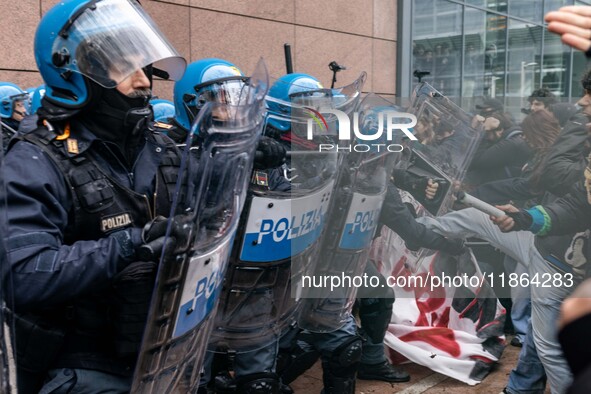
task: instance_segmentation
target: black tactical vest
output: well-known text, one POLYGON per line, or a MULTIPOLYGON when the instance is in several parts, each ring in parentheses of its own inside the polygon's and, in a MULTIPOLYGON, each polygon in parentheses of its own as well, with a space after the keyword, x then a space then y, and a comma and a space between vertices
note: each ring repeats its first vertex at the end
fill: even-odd
MULTIPOLYGON (((88 150, 74 155, 68 153, 68 140, 59 140, 56 133, 45 128, 39 128, 33 132, 18 136, 12 140, 24 140, 37 146, 48 155, 60 170, 70 191, 72 200, 67 227, 64 234, 64 245, 70 245, 79 240, 98 240, 115 231, 130 227, 142 227, 156 215, 169 216, 179 172, 180 158, 173 142, 158 133, 151 133, 150 137, 164 150, 155 179, 154 196, 141 195, 120 184, 101 168, 88 150)), ((143 330, 143 324, 138 324, 137 335, 122 340, 115 327, 118 322, 113 313, 114 300, 112 290, 107 289, 99 293, 83 297, 70 304, 26 316, 17 329, 22 338, 42 337, 40 331, 46 334, 44 347, 34 346, 21 347, 17 340, 17 352, 20 356, 18 370, 42 374, 49 367, 87 368, 125 375, 133 372, 134 357, 118 361, 120 352, 115 342, 127 348, 136 346, 143 330), (52 351, 45 355, 46 360, 40 364, 41 353, 46 352, 50 343, 52 351), (41 321, 41 323, 31 323, 32 317, 41 321), (95 354, 90 357, 80 357, 85 354, 95 354)))
POLYGON ((67 184, 71 191, 73 205, 70 214, 69 223, 64 234, 64 244, 70 244, 80 240, 94 240, 102 238, 115 231, 130 227, 141 227, 157 215, 168 216, 180 165, 180 159, 173 143, 158 134, 152 134, 159 146, 164 146, 165 152, 155 182, 155 196, 141 195, 123 186, 103 171, 87 152, 72 156, 67 153, 67 141, 57 140, 54 132, 41 128, 35 132, 26 134, 19 138, 39 146, 49 156, 61 171, 67 184))

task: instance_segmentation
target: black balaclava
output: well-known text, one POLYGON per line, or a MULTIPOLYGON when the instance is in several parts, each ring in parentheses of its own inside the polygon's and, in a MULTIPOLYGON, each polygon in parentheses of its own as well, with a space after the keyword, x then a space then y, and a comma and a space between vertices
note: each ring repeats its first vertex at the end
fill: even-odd
POLYGON ((20 123, 20 122, 12 118, 3 118, 2 121, 2 123, 6 125, 15 131, 17 131, 19 127, 20 123))
POLYGON ((91 132, 104 141, 117 145, 127 160, 127 164, 131 166, 143 142, 143 126, 150 118, 152 113, 149 104, 150 96, 146 96, 131 98, 121 93, 115 88, 108 89, 91 82, 92 96, 90 105, 82 112, 78 118, 91 132))

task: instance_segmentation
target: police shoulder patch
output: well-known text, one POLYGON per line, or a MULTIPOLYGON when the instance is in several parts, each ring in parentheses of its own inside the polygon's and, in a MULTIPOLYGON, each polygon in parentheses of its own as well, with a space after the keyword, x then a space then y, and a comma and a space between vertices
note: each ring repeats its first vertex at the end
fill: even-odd
POLYGON ((155 123, 154 121, 154 126, 160 128, 169 130, 170 129, 174 127, 173 125, 157 121, 155 123))
POLYGON ((126 212, 124 213, 118 214, 102 218, 101 221, 101 231, 105 233, 114 230, 129 226, 132 222, 131 215, 126 212))

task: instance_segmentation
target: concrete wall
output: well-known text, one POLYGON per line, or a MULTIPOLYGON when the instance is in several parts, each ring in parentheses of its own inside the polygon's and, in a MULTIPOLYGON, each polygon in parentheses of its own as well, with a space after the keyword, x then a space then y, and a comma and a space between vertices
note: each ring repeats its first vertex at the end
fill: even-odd
MULTIPOLYGON (((292 48, 294 71, 313 74, 329 87, 332 75, 327 64, 334 60, 348 68, 338 74, 337 86, 351 82, 364 70, 369 74, 364 90, 389 95, 395 93, 396 33, 396 0, 172 0, 141 0, 142 4, 176 48, 189 62, 206 57, 219 57, 233 62, 247 74, 252 71, 259 57, 264 58, 272 76, 276 78, 285 73, 283 43, 289 43, 292 48)), ((60 0, 0 0, 1 17, 0 30, 0 81, 11 81, 24 88, 39 85, 42 81, 36 69, 33 50, 34 32, 42 14, 60 0)), ((153 92, 163 98, 171 99, 173 82, 157 81, 153 92)))

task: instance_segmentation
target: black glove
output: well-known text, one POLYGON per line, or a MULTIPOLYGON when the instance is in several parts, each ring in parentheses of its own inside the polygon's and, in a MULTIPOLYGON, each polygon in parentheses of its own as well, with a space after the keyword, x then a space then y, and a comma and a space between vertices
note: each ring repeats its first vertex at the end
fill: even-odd
POLYGON ((165 251, 168 258, 172 257, 176 253, 177 246, 181 246, 185 245, 190 234, 191 226, 182 216, 176 216, 171 219, 171 231, 168 238, 165 237, 169 219, 159 216, 144 226, 142 237, 143 245, 140 246, 136 254, 139 260, 148 261, 159 262, 162 252, 165 251))
POLYGON ((438 250, 448 254, 456 256, 464 253, 467 249, 463 239, 447 238, 430 230, 426 231, 420 239, 409 240, 405 241, 406 247, 412 251, 416 251, 423 247, 434 250, 438 250))
POLYGON ((280 140, 283 135, 287 133, 286 132, 276 128, 269 124, 267 124, 265 129, 264 132, 264 136, 271 138, 271 139, 280 140))
POLYGON ((110 295, 112 299, 112 309, 114 328, 115 350, 120 357, 137 357, 140 348, 143 331, 146 323, 157 270, 157 263, 150 261, 137 261, 131 263, 126 267, 114 278, 110 295))
POLYGON ((445 238, 445 242, 443 242, 439 250, 447 254, 454 256, 458 256, 462 254, 468 250, 464 243, 464 240, 462 239, 445 238))
POLYGON ((286 150, 282 143, 266 136, 262 136, 259 140, 255 155, 254 168, 258 170, 280 167, 286 160, 286 150))
POLYGON ((520 209, 519 212, 505 212, 507 216, 511 217, 514 222, 514 227, 509 231, 518 231, 529 230, 533 223, 533 219, 530 213, 524 210, 520 209))

